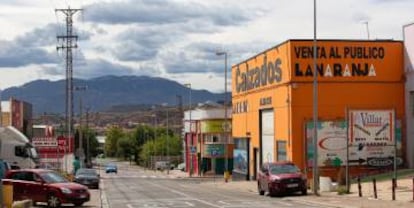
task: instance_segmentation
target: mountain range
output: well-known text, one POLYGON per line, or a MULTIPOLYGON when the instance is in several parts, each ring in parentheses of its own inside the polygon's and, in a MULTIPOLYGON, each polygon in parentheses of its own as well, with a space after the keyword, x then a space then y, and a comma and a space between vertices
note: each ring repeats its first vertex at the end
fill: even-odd
MULTIPOLYGON (((79 112, 80 102, 84 108, 88 108, 93 111, 103 111, 116 108, 128 108, 128 106, 157 105, 166 104, 170 106, 177 106, 180 102, 178 97, 181 97, 181 101, 183 105, 188 105, 190 101, 190 89, 183 85, 177 82, 162 78, 143 76, 105 76, 87 80, 79 79, 74 79, 73 84, 75 89, 73 94, 74 112, 79 112)), ((51 81, 47 80, 36 80, 17 87, 6 88, 2 93, 2 100, 7 100, 12 97, 32 104, 34 116, 45 113, 53 113, 64 114, 66 107, 65 89, 66 85, 66 80, 51 81)), ((197 90, 191 89, 191 97, 192 107, 196 103, 207 102, 205 101, 222 102, 224 99, 224 93, 213 93, 206 90, 197 90)))

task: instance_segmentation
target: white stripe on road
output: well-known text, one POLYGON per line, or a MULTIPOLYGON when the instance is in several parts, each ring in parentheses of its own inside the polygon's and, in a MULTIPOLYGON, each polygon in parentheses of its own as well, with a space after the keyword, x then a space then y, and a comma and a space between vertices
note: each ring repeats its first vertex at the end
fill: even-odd
POLYGON ((193 204, 189 202, 186 202, 184 203, 191 207, 195 207, 194 206, 193 204))
POLYGON ((191 200, 197 201, 199 202, 213 207, 222 208, 222 207, 208 202, 191 196, 182 192, 172 189, 168 188, 164 186, 159 185, 151 182, 146 182, 154 186, 158 187, 162 189, 164 189, 177 194, 188 198, 191 200))
POLYGON ((227 205, 231 205, 232 204, 222 201, 217 201, 220 203, 227 205))

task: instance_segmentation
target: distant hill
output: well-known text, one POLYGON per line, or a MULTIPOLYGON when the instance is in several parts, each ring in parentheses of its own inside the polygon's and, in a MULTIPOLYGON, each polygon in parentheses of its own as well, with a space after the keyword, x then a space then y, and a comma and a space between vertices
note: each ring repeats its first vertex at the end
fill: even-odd
MULTIPOLYGON (((177 82, 161 78, 157 78, 145 76, 105 76, 88 80, 76 79, 73 80, 74 86, 87 86, 87 89, 82 91, 74 91, 74 109, 75 113, 79 111, 80 96, 84 107, 88 107, 93 111, 116 110, 118 107, 120 111, 132 108, 155 105, 159 105, 163 103, 167 103, 172 106, 178 105, 178 101, 177 96, 181 96, 183 105, 188 105, 189 101, 189 89, 177 82)), ((65 80, 54 81, 44 80, 37 80, 25 84, 19 87, 6 88, 2 93, 2 99, 6 100, 11 97, 31 103, 32 103, 35 116, 44 113, 65 113, 65 80)), ((192 98, 192 104, 201 102, 210 101, 219 102, 224 100, 224 93, 218 94, 210 92, 206 90, 192 90, 191 94, 192 98)))

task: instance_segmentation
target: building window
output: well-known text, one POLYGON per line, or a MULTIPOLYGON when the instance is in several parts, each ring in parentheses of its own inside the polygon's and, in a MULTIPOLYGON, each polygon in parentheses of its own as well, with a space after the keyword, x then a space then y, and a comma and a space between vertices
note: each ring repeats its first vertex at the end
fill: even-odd
POLYGON ((277 160, 280 161, 286 161, 287 159, 286 142, 287 141, 277 141, 277 160))
POLYGON ((204 138, 204 143, 209 144, 216 143, 223 144, 227 143, 232 144, 233 142, 233 140, 229 134, 228 135, 228 139, 227 137, 228 142, 226 142, 226 134, 205 134, 203 138, 204 138))

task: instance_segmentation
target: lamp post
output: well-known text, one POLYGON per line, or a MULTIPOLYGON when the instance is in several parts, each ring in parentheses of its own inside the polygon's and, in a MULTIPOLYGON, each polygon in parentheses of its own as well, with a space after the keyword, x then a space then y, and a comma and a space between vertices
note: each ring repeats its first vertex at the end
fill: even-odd
POLYGON ((155 112, 154 111, 154 115, 153 113, 152 116, 154 119, 154 132, 153 147, 153 158, 150 159, 151 165, 155 173, 156 170, 155 165, 155 163, 153 161, 155 157, 156 151, 156 145, 155 141, 157 136, 156 130, 157 131, 156 127, 157 125, 157 120, 155 112))
MULTIPOLYGON (((80 164, 81 168, 83 167, 84 159, 85 159, 85 155, 83 147, 83 138, 82 121, 82 110, 83 106, 82 101, 82 96, 80 96, 79 99, 79 106, 80 110, 79 119, 79 147, 77 151, 77 155, 80 159, 80 164)), ((77 86, 73 89, 75 89, 75 91, 85 91, 87 88, 87 86, 77 86)))
POLYGON ((314 28, 313 49, 313 65, 314 69, 313 80, 313 127, 314 125, 313 132, 313 143, 312 145, 314 150, 313 159, 313 187, 312 187, 314 195, 319 195, 318 192, 319 185, 318 174, 318 146, 317 141, 318 135, 317 131, 318 119, 318 85, 317 78, 318 80, 317 61, 317 38, 316 32, 317 28, 316 15, 316 0, 314 0, 314 28))
POLYGON ((166 122, 166 137, 167 135, 166 141, 167 139, 166 144, 167 159, 168 163, 167 174, 169 174, 169 169, 171 168, 169 152, 169 114, 168 103, 163 103, 163 106, 166 107, 166 117, 167 121, 166 122))
POLYGON ((229 173, 228 168, 228 131, 227 133, 228 129, 227 121, 228 123, 227 112, 227 55, 228 55, 226 51, 219 51, 215 54, 219 56, 224 55, 224 63, 225 61, 224 73, 225 77, 224 78, 224 88, 225 92, 224 97, 224 102, 225 126, 224 131, 225 129, 225 153, 224 151, 225 157, 225 172, 224 174, 225 182, 229 181, 228 180, 229 173))
MULTIPOLYGON (((192 97, 191 83, 188 83, 184 85, 189 88, 189 126, 189 131, 191 143, 191 148, 193 145, 192 128, 192 101, 192 97)), ((193 154, 194 153, 190 152, 190 177, 192 177, 193 171, 193 154)), ((187 148, 186 149, 187 151, 187 148)))

